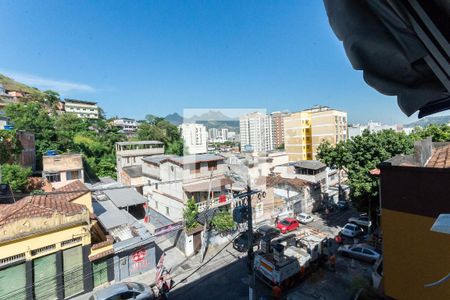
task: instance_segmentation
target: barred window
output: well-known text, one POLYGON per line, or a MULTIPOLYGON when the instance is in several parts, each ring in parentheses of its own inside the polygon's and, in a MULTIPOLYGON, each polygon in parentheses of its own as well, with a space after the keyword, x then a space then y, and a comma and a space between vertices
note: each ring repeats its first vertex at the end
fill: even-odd
POLYGON ((36 249, 31 251, 31 255, 33 256, 50 251, 56 249, 56 244, 51 244, 53 245, 49 245, 41 248, 36 249))
POLYGON ((1 259, 0 260, 0 266, 5 265, 18 261, 25 259, 25 253, 21 253, 16 255, 15 255, 1 259))
POLYGON ((61 243, 61 247, 66 247, 66 246, 78 243, 82 241, 82 237, 76 237, 78 238, 69 239, 71 240, 62 241, 61 243))

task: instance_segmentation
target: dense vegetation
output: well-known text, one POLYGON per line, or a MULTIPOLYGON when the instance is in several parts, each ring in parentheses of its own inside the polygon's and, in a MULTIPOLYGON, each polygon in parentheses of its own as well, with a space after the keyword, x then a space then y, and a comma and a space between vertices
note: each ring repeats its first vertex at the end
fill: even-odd
MULTIPOLYGON (((60 153, 83 153, 85 168, 88 180, 95 180, 99 177, 108 176, 116 178, 116 165, 114 147, 115 142, 127 140, 117 127, 112 124, 111 120, 106 120, 101 111, 99 119, 94 120, 78 118, 75 114, 67 113, 57 113, 56 107, 60 100, 57 92, 47 91, 29 95, 24 103, 11 104, 6 107, 5 114, 10 119, 14 126, 14 131, 8 131, 0 130, 0 151, 2 159, 1 163, 11 162, 12 158, 20 151, 21 147, 14 138, 16 130, 24 130, 35 134, 36 144, 37 168, 41 169, 42 155, 48 150, 56 150, 60 153)), ((183 144, 177 127, 160 118, 148 116, 146 121, 142 122, 138 127, 137 138, 163 141, 166 146, 166 153, 183 154, 183 144)))
POLYGON ((345 142, 341 142, 332 147, 329 143, 325 142, 320 145, 318 151, 318 158, 329 166, 340 170, 344 170, 348 176, 348 184, 350 185, 351 197, 359 210, 367 211, 370 205, 374 211, 378 202, 378 179, 370 175, 369 171, 377 167, 378 164, 398 154, 411 154, 413 151, 413 146, 415 141, 431 136, 434 142, 446 142, 450 141, 450 126, 444 125, 431 125, 425 128, 416 128, 412 134, 408 135, 390 130, 385 130, 375 133, 371 133, 366 130, 361 136, 357 136, 345 142))
POLYGON ((17 164, 0 164, 0 170, 2 177, 2 182, 8 184, 13 191, 24 191, 26 187, 28 182, 28 178, 32 172, 31 168, 25 168, 17 164))
POLYGON ((163 118, 158 117, 151 115, 147 115, 145 120, 141 122, 138 128, 137 135, 138 140, 154 140, 161 141, 165 144, 166 153, 169 154, 183 155, 183 142, 179 131, 177 127, 169 122, 163 118))

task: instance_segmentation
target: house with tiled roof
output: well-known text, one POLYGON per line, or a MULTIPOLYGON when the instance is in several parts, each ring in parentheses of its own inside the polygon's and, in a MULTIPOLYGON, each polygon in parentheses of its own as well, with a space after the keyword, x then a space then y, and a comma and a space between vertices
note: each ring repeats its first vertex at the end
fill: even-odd
POLYGON ((0 299, 65 299, 89 291, 94 287, 112 280, 114 276, 112 267, 108 268, 108 262, 112 265, 112 246, 113 242, 99 223, 93 213, 91 194, 90 190, 80 181, 76 180, 59 189, 43 194, 27 196, 10 204, 0 205, 0 299))
POLYGON ((393 299, 450 299, 450 293, 448 275, 450 268, 449 251, 450 247, 449 224, 445 224, 445 215, 450 212, 450 143, 434 143, 429 138, 415 143, 414 148, 414 153, 410 155, 399 155, 387 160, 379 165, 381 213, 381 225, 383 236, 383 274, 382 287, 386 296, 393 299))
POLYGON ((85 291, 91 289, 92 284, 83 278, 92 270, 88 266, 83 267, 88 260, 91 244, 91 237, 90 230, 91 224, 89 207, 81 203, 79 198, 91 193, 87 191, 75 191, 71 192, 58 190, 48 194, 27 196, 11 204, 0 205, 0 287, 0 299, 32 299, 33 297, 46 299, 53 298, 63 299, 85 291), (67 278, 64 283, 63 278, 67 278))

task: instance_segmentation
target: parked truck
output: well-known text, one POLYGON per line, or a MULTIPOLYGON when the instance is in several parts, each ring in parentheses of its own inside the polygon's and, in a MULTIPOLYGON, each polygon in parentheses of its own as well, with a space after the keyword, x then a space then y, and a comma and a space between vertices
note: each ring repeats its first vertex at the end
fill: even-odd
POLYGON ((295 233, 290 234, 272 240, 266 239, 262 239, 261 248, 255 255, 254 267, 256 276, 265 283, 271 286, 278 286, 282 288, 291 287, 298 281, 304 278, 307 274, 316 269, 321 262, 324 261, 329 254, 330 237, 325 233, 309 228, 304 228, 295 233))

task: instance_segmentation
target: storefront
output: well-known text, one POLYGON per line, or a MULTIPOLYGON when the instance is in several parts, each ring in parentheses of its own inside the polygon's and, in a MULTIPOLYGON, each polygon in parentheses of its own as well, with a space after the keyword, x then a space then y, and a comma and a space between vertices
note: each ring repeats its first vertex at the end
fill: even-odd
MULTIPOLYGON (((116 256, 114 257, 115 275, 115 280, 122 280, 125 278, 139 274, 141 274, 155 267, 156 263, 155 244, 152 239, 143 243, 136 244, 134 245, 128 241, 123 241, 129 243, 129 246, 121 249, 116 247, 117 244, 115 244, 116 256)), ((119 247, 122 245, 118 245, 119 247)))
POLYGON ((22 262, 17 264, 6 267, 0 270, 0 299, 2 300, 11 299, 24 300, 27 298, 26 291, 26 262, 22 262))

